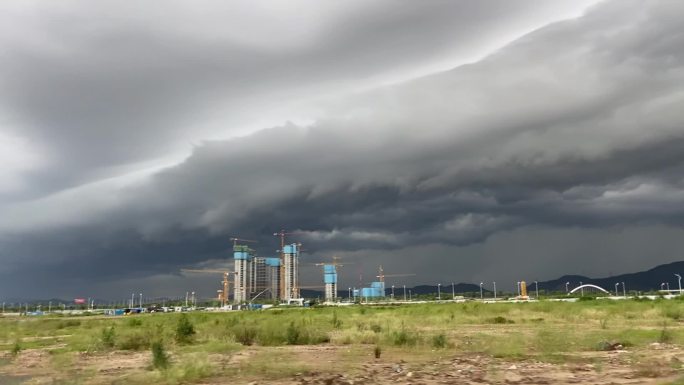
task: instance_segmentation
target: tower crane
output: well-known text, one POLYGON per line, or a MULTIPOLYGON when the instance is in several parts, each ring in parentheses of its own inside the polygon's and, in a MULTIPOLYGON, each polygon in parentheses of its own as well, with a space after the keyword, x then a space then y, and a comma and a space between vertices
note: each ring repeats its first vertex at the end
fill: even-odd
POLYGON ((223 275, 222 286, 222 293, 220 290, 218 298, 221 301, 222 307, 226 305, 228 301, 229 285, 230 285, 229 276, 234 273, 229 271, 217 269, 181 269, 181 272, 186 273, 200 273, 217 274, 219 273, 223 275))
POLYGON ((258 243, 258 241, 246 239, 241 238, 237 237, 231 237, 230 240, 233 241, 233 246, 236 246, 239 240, 240 243, 241 242, 258 243))
POLYGON ((384 271, 382 265, 379 265, 379 275, 375 276, 380 279, 378 280, 381 282, 385 282, 385 278, 388 277, 404 277, 413 276, 417 275, 415 273, 401 274, 384 274, 384 271))

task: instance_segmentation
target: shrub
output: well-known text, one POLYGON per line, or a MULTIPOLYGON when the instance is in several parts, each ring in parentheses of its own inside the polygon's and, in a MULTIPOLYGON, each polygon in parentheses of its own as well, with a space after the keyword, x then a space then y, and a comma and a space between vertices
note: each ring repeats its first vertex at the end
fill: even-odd
POLYGON ((257 331, 252 328, 243 327, 245 328, 239 328, 233 332, 235 337, 235 340, 241 344, 247 346, 249 346, 253 344, 257 336, 257 331))
POLYGON ((185 343, 191 343, 192 339, 196 332, 195 333, 194 325, 190 322, 188 318, 185 314, 181 314, 176 327, 176 331, 175 338, 177 342, 182 344, 185 343))
POLYGON ((403 329, 400 331, 392 333, 392 343, 398 346, 415 345, 417 338, 410 333, 403 329))
POLYGON ((334 310, 331 322, 333 328, 337 329, 341 328, 342 324, 342 321, 338 318, 336 310, 335 312, 334 310))
POLYGON ((142 325, 142 320, 137 318, 129 318, 127 324, 131 327, 137 327, 142 325))
POLYGON ((22 349, 22 348, 19 342, 17 341, 12 347, 10 354, 14 357, 16 357, 22 349))
POLYGON ((665 324, 663 324, 663 327, 659 336, 659 342, 662 343, 668 343, 672 342, 673 338, 672 334, 665 324))
POLYGON ((682 317, 682 311, 677 307, 669 307, 664 310, 664 315, 667 317, 676 321, 680 320, 682 317))
POLYGON ((295 345, 299 343, 300 341, 300 336, 301 334, 299 328, 293 323, 295 322, 291 322, 286 331, 286 341, 288 345, 295 345))
POLYGON ((432 337, 432 345, 433 347, 438 349, 442 349, 447 347, 447 339, 445 335, 441 333, 432 337))
POLYGON ((502 316, 498 316, 488 320, 491 322, 489 323, 500 324, 511 324, 515 322, 502 316))
POLYGON ((151 344, 152 359, 153 367, 160 370, 168 368, 169 364, 169 359, 162 342, 160 341, 156 341, 151 344))
POLYGON ((371 324, 370 329, 375 333, 380 333, 382 331, 382 327, 378 324, 371 324))
POLYGON ((103 329, 101 335, 101 342, 104 347, 109 348, 113 348, 115 345, 115 331, 113 326, 111 326, 111 327, 103 329))
POLYGON ((61 329, 69 327, 76 327, 81 325, 81 321, 79 320, 65 320, 67 321, 62 321, 58 323, 56 328, 59 329, 61 329))
POLYGON ((376 359, 379 359, 381 356, 382 351, 381 350, 380 346, 376 345, 374 349, 374 355, 376 359))
POLYGON ((123 336, 118 339, 118 348, 122 350, 141 350, 147 348, 149 345, 149 340, 143 335, 139 333, 134 333, 123 336))

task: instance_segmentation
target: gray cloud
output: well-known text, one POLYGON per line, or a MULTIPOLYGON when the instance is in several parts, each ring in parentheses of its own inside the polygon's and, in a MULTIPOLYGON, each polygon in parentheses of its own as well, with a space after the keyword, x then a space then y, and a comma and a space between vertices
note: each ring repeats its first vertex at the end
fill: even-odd
MULTIPOLYGON (((204 57, 202 44, 184 44, 171 51, 189 49, 197 62, 186 68, 200 71, 189 89, 181 72, 141 71, 150 52, 145 51, 123 79, 116 96, 91 99, 101 107, 88 105, 91 116, 76 113, 62 121, 67 143, 73 134, 84 142, 57 146, 57 151, 89 145, 95 153, 103 140, 113 144, 100 165, 111 170, 127 160, 157 157, 173 145, 156 145, 184 135, 194 119, 207 118, 205 101, 219 94, 227 110, 252 102, 268 107, 287 94, 315 98, 316 118, 312 124, 287 123, 237 138, 200 142, 184 162, 137 178, 105 180, 6 206, 0 223, 5 275, 32 271, 46 276, 55 272, 74 278, 92 275, 105 283, 138 277, 173 275, 182 265, 221 263, 228 255, 227 235, 237 234, 260 239, 259 250, 268 255, 277 247, 272 232, 281 228, 297 230, 308 251, 305 262, 316 261, 336 253, 358 263, 342 277, 352 282, 357 274, 371 276, 378 263, 419 273, 414 282, 493 279, 515 282, 517 275, 540 280, 564 273, 618 273, 678 259, 679 231, 684 223, 682 177, 684 57, 678 48, 684 45, 679 31, 682 4, 669 2, 647 3, 610 1, 597 5, 581 18, 551 24, 521 38, 477 62, 394 85, 351 93, 364 79, 388 76, 437 61, 441 55, 459 55, 450 32, 468 39, 472 48, 495 40, 472 38, 474 26, 518 22, 529 8, 521 7, 491 17, 486 2, 467 9, 474 22, 450 30, 447 3, 435 3, 422 14, 408 5, 379 20, 383 7, 366 14, 353 6, 316 33, 316 44, 276 51, 278 44, 255 43, 269 59, 253 63, 254 55, 224 54, 248 61, 222 66, 204 57), (139 104, 142 112, 132 120, 118 115, 139 104), (91 131, 92 120, 102 119, 108 126, 100 133, 91 131), (358 27, 344 34, 345 20, 357 20, 358 27), (636 242, 660 244, 658 249, 633 247, 636 242), (121 126, 129 127, 134 136, 115 132, 121 126), (237 81, 235 94, 221 92, 237 81), (313 56, 318 60, 295 70, 313 56), (339 96, 325 98, 339 87, 339 96), (340 58, 354 52, 356 60, 340 58), (112 107, 102 100, 119 100, 112 107), (125 84, 138 84, 139 93, 125 84), (129 82, 134 73, 141 83, 129 82), (426 48, 421 43, 438 39, 426 48)), ((37 128, 71 106, 80 87, 53 109, 29 103, 9 107, 33 118, 37 128)), ((76 167, 75 179, 91 181, 99 165, 76 167)), ((76 163, 94 156, 85 152, 70 159, 76 163)), ((305 280, 316 280, 313 267, 305 280)), ((128 40, 118 48, 132 50, 128 40)), ((63 74, 49 77, 64 82, 63 74)))

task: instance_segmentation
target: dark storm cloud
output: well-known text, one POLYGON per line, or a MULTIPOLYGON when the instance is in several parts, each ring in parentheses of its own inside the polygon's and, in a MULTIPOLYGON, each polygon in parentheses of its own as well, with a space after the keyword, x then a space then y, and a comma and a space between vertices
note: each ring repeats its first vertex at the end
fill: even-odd
POLYGON ((310 2, 289 8, 266 2, 247 4, 208 3, 205 9, 181 2, 149 2, 135 6, 105 1, 43 4, 38 12, 31 3, 5 4, 0 21, 3 26, 0 95, 0 112, 6 127, 43 146, 39 149, 49 165, 26 175, 31 186, 23 191, 35 196, 128 172, 141 162, 188 150, 188 144, 208 137, 227 136, 268 116, 281 119, 276 111, 296 102, 373 83, 372 79, 414 70, 438 59, 472 55, 479 47, 503 42, 507 34, 518 34, 559 14, 571 12, 582 6, 566 2, 553 7, 542 1, 475 3, 432 2, 425 4, 380 1, 368 6, 357 0, 340 5, 310 2), (491 7, 501 10, 492 15, 491 7))
MULTIPOLYGON (((183 266, 226 263, 229 234, 257 238, 262 255, 273 255, 278 244, 272 234, 281 228, 300 231, 294 238, 306 243, 308 263, 338 253, 359 266, 344 273, 346 279, 360 272, 368 276, 380 262, 421 274, 415 281, 500 279, 515 282, 514 276, 549 277, 580 266, 584 274, 607 274, 620 261, 620 269, 638 269, 679 258, 674 251, 682 247, 684 160, 684 116, 680 107, 684 101, 684 37, 679 32, 684 5, 677 3, 612 1, 597 5, 582 18, 556 23, 529 34, 480 61, 412 81, 328 100, 318 106, 325 111, 312 125, 291 123, 262 130, 240 138, 201 142, 184 162, 130 182, 102 181, 35 200, 8 206, 0 223, 5 274, 34 271, 37 276, 99 277, 105 282, 149 276, 176 282, 172 276, 183 266), (656 248, 633 246, 657 242, 656 248)), ((343 52, 360 52, 361 62, 340 62, 333 75, 315 66, 307 67, 312 84, 321 79, 334 83, 349 75, 370 76, 400 57, 421 54, 410 34, 393 35, 373 17, 369 17, 346 36, 330 35, 343 52), (362 60, 391 36, 405 36, 406 46, 381 59, 362 60)), ((441 3, 416 19, 416 28, 430 34, 445 35, 442 20, 445 5, 441 3)), ((258 87, 297 88, 304 81, 288 68, 285 82, 279 68, 258 87)), ((393 27, 416 12, 409 7, 396 10, 386 21, 393 27)), ((153 120, 164 104, 152 107, 143 102, 153 120)), ((200 81, 196 92, 204 93, 214 77, 207 75, 205 86, 200 81)), ((162 119, 174 120, 174 113, 185 115, 189 111, 173 111, 162 119)), ((197 98, 192 90, 178 98, 197 98)), ((479 4, 471 12, 486 12, 479 4)), ((153 146, 142 139, 140 146, 153 146)))

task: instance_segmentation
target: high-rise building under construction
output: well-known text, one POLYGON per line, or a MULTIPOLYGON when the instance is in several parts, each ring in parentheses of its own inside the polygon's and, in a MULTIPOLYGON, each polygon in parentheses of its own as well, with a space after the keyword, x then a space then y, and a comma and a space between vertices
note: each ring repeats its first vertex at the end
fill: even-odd
POLYGON ((282 255, 282 283, 281 281, 282 292, 280 296, 281 300, 287 301, 300 298, 299 290, 298 275, 299 253, 299 244, 294 244, 285 245, 281 251, 282 255))
POLYGON ((325 291, 325 298, 326 302, 335 302, 337 295, 337 273, 336 264, 323 264, 324 279, 325 291))
POLYGON ((247 246, 241 245, 233 245, 234 265, 234 303, 240 303, 249 301, 251 292, 252 276, 252 268, 253 250, 247 246))

